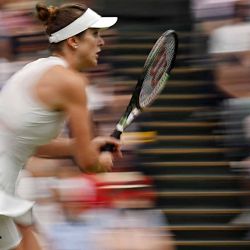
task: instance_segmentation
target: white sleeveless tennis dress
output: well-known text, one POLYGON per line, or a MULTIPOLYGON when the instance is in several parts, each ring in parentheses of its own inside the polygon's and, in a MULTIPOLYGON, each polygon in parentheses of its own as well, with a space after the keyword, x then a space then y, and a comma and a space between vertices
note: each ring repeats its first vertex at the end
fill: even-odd
POLYGON ((31 224, 31 210, 34 202, 18 198, 15 194, 15 185, 19 172, 24 166, 30 156, 32 156, 37 147, 47 143, 58 135, 63 126, 64 116, 64 112, 54 112, 49 110, 41 103, 32 96, 32 89, 45 72, 54 66, 59 65, 67 67, 67 63, 61 58, 52 56, 47 58, 42 58, 28 64, 23 68, 11 77, 0 93, 0 250, 5 250, 10 249, 19 244, 21 238, 15 225, 13 220, 18 219, 26 223, 31 224))

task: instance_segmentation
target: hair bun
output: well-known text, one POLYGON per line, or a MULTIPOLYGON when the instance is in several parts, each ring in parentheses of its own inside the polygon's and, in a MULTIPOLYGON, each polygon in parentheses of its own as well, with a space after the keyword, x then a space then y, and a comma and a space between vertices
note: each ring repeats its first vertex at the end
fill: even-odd
POLYGON ((36 6, 37 16, 39 20, 43 22, 43 23, 47 25, 48 23, 56 17, 58 10, 58 8, 53 6, 47 7, 46 5, 42 4, 37 4, 36 6))
POLYGON ((59 8, 54 6, 49 6, 48 9, 50 16, 53 20, 54 16, 55 18, 57 14, 59 8))

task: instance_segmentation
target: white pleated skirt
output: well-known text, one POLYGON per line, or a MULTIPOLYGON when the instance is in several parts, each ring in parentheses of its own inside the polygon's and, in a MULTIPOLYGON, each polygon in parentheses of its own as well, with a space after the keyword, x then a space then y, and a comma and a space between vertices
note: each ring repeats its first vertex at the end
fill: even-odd
POLYGON ((34 202, 22 199, 18 197, 9 194, 1 190, 0 191, 0 250, 8 250, 13 248, 17 246, 20 242, 22 238, 15 223, 22 225, 32 225, 33 223, 32 214, 32 210, 34 202))

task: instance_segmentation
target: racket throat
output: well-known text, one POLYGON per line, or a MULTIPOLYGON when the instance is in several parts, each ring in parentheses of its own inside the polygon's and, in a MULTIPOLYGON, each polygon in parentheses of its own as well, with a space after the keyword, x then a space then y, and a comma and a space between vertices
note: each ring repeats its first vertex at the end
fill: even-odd
POLYGON ((140 109, 139 109, 135 107, 130 113, 127 118, 123 120, 117 124, 116 129, 121 132, 123 132, 125 128, 129 126, 136 117, 141 113, 140 109))
POLYGON ((139 115, 141 111, 138 109, 136 108, 135 107, 129 115, 126 122, 126 126, 130 125, 135 118, 139 115))

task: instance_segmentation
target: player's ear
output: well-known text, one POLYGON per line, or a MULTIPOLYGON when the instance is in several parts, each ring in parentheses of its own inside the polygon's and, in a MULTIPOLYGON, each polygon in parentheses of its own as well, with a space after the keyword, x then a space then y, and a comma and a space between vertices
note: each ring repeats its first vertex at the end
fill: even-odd
POLYGON ((75 49, 78 47, 78 40, 76 36, 72 36, 74 37, 71 37, 67 39, 67 43, 70 48, 75 49))

